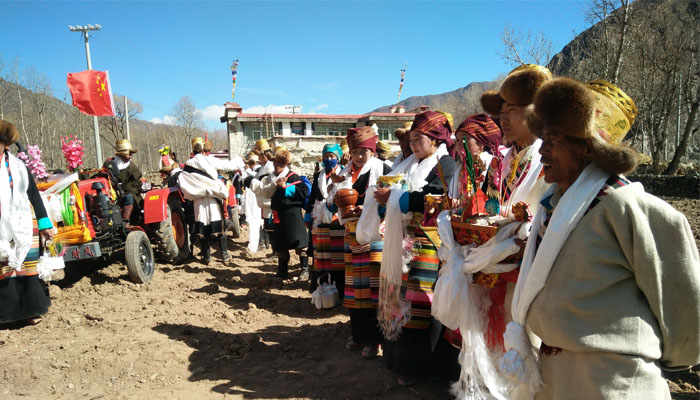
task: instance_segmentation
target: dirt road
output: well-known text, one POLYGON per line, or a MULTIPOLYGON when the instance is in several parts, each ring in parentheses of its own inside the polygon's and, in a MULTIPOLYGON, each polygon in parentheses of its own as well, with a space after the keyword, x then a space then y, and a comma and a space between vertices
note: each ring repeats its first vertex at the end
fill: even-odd
MULTIPOLYGON (((287 284, 270 276, 275 270, 275 263, 265 251, 246 258, 242 239, 229 243, 235 261, 227 266, 214 260, 208 267, 196 262, 178 266, 160 264, 152 283, 139 286, 130 282, 123 264, 85 264, 68 269, 66 280, 50 285, 53 306, 39 325, 12 329, 0 329, 0 399, 386 399, 450 399, 445 383, 425 381, 410 388, 400 387, 380 359, 364 360, 359 354, 346 351, 343 346, 350 333, 349 320, 344 309, 320 311, 311 306, 306 284, 293 281, 287 284)), ((700 394, 700 376, 695 372, 672 375, 670 385, 677 399, 697 399, 700 394)), ((700 201, 683 200, 672 203, 688 215, 698 240, 700 229, 700 201)), ((300 270, 292 268, 292 276, 297 276, 300 270)))

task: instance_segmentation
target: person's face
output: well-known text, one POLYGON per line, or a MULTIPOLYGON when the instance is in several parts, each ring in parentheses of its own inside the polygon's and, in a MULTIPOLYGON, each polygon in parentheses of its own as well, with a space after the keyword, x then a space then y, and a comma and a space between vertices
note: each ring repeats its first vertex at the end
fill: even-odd
POLYGON ((132 157, 132 154, 130 152, 126 152, 124 153, 120 153, 119 156, 121 158, 125 161, 129 161, 132 157))
POLYGON ((437 148, 433 141, 427 136, 420 132, 416 131, 412 131, 408 134, 410 135, 409 143, 412 151, 419 160, 421 160, 429 156, 435 152, 437 148))
POLYGON ((265 164, 269 161, 265 154, 263 153, 259 156, 261 163, 261 164, 265 164))
POLYGON ((500 116, 504 142, 511 143, 516 143, 523 145, 532 135, 529 131, 524 114, 525 109, 524 107, 507 103, 504 103, 502 107, 502 111, 500 116))
POLYGON ((337 159, 337 156, 333 153, 328 152, 330 153, 324 153, 323 158, 324 160, 337 159))
POLYGON ((276 175, 280 175, 285 168, 286 166, 286 164, 282 161, 275 159, 274 161, 273 159, 273 164, 274 170, 276 175))
POLYGON ((404 134, 399 140, 399 144, 403 155, 405 159, 406 158, 409 157, 413 152, 410 146, 410 135, 408 134, 404 134))
POLYGON ((576 141, 571 139, 565 138, 561 135, 554 132, 545 127, 541 135, 542 143, 539 152, 541 155, 541 161, 543 165, 544 178, 547 183, 556 183, 565 191, 573 184, 588 163, 588 161, 585 155, 587 147, 584 141, 576 141))
POLYGON ((254 162, 248 162, 247 164, 248 168, 252 169, 251 170, 255 168, 256 163, 254 162))
POLYGON ((471 154, 474 159, 475 159, 480 156, 480 155, 483 151, 483 146, 472 137, 468 137, 467 140, 467 149, 471 154))
POLYGON ((351 150, 351 159, 353 164, 357 169, 362 168, 371 157, 372 155, 372 150, 365 148, 355 148, 351 150))

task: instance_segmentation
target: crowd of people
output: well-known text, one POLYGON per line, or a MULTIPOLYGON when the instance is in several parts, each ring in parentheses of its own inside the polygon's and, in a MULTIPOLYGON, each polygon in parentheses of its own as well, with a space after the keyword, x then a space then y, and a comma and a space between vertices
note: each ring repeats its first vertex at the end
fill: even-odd
MULTIPOLYGON (((320 281, 333 282, 350 317, 351 334, 344 347, 368 359, 381 356, 401 386, 410 386, 423 378, 449 381, 457 398, 538 399, 584 398, 671 398, 662 370, 684 369, 700 363, 700 260, 686 217, 623 176, 636 168, 637 154, 622 142, 638 114, 634 101, 619 88, 602 80, 585 83, 553 75, 544 66, 522 65, 508 74, 497 91, 486 91, 481 98, 484 113, 472 115, 456 126, 449 113, 426 110, 395 132, 401 151, 395 156, 370 125, 348 129, 345 143, 326 143, 311 180, 292 171, 292 153, 260 139, 246 157, 221 160, 209 155, 211 142, 196 137, 192 143, 193 156, 183 164, 167 161, 162 170, 192 204, 195 219, 191 231, 200 247, 201 262, 209 263, 211 244, 218 241, 224 263, 228 262, 223 201, 228 194, 218 177, 220 171, 234 171, 243 188, 238 199, 249 231, 248 253, 270 250, 277 260, 277 278, 290 278, 291 250, 299 256, 300 277, 314 293, 320 281)), ((31 280, 33 236, 7 222, 15 215, 25 216, 31 202, 35 212, 34 238, 51 233, 24 167, 5 149, 17 139, 14 131, 3 125, 0 146, 4 161, 0 170, 0 322, 38 316, 48 308, 48 297, 31 306, 34 311, 12 314, 24 292, 43 290, 31 280)), ((132 150, 126 141, 119 146, 115 162, 126 180, 137 175, 129 161, 132 150)), ((123 214, 128 219, 139 192, 123 201, 123 214)))

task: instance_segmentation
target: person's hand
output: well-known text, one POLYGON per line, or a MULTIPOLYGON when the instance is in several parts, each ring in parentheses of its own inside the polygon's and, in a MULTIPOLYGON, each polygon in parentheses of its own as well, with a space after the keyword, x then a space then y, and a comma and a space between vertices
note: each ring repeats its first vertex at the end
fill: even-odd
POLYGON ((335 183, 340 183, 344 181, 345 179, 345 177, 340 176, 334 172, 333 171, 330 175, 330 177, 334 184, 335 183))
POLYGON ((388 201, 391 193, 391 189, 389 188, 376 188, 375 190, 374 197, 378 204, 385 205, 388 201))
POLYGON ((354 206, 350 211, 346 217, 345 215, 346 220, 348 218, 359 218, 361 215, 362 211, 362 207, 361 205, 359 206, 354 206))
POLYGON ((54 236, 54 233, 53 228, 48 228, 50 229, 44 229, 40 231, 40 235, 43 239, 45 243, 46 242, 52 240, 54 236))
POLYGON ((341 166, 346 166, 349 162, 351 160, 351 156, 349 152, 342 154, 340 161, 339 162, 341 166))
POLYGON ((286 187, 287 177, 281 177, 277 179, 276 183, 277 187, 281 188, 285 188, 286 187))

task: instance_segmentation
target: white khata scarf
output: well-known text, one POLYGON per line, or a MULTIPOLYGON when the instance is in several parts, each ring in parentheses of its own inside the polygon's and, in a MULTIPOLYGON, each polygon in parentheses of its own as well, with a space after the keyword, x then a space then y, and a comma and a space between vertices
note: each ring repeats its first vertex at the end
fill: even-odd
MULTIPOLYGON (((317 227, 321 224, 328 224, 332 222, 333 215, 327 206, 327 200, 329 196, 328 189, 328 175, 324 168, 319 172, 317 185, 321 194, 322 200, 316 200, 312 209, 313 227, 317 227)), ((331 173, 336 172, 339 168, 339 164, 336 164, 331 173)))
POLYGON ((0 152, 0 259, 7 259, 9 265, 18 271, 22 269, 22 264, 31 247, 33 230, 31 205, 27 195, 27 190, 29 183, 29 178, 25 164, 6 150, 4 154, 0 152), (10 187, 8 170, 5 164, 6 154, 9 161, 9 167, 13 182, 12 191, 10 187))
MULTIPOLYGON (((377 178, 383 174, 384 168, 384 163, 376 157, 371 157, 360 170, 358 177, 363 175, 369 172, 368 184, 363 205, 363 215, 365 210, 368 207, 367 200, 373 198, 373 191, 368 190, 377 184, 377 178)), ((338 175, 345 178, 345 180, 335 185, 330 194, 328 204, 333 204, 335 195, 339 189, 348 189, 352 188, 352 168, 350 164, 338 175)), ((338 214, 339 222, 344 225, 347 221, 343 219, 339 212, 338 214)))
MULTIPOLYGON (((534 346, 530 341, 525 329, 525 322, 530 305, 544 286, 552 266, 569 235, 584 215, 589 205, 610 175, 591 163, 582 172, 572 186, 567 189, 555 208, 540 245, 536 248, 536 240, 528 240, 523 259, 512 302, 512 311, 513 321, 508 324, 504 336, 506 351, 500 362, 500 369, 517 384, 511 399, 532 399, 542 383, 536 359, 534 346)), ((540 204, 532 226, 532 232, 539 232, 546 217, 545 207, 540 204)), ((560 187, 554 183, 547 191, 543 197, 551 195, 560 187)))
MULTIPOLYGON (((511 147, 507 153, 502 164, 502 169, 501 178, 502 182, 509 183, 511 176, 517 166, 512 164, 517 163, 527 169, 526 176, 521 176, 517 181, 511 181, 509 185, 511 192, 509 199, 504 198, 500 210, 500 214, 507 217, 512 217, 512 205, 516 204, 521 201, 527 201, 528 197, 536 183, 542 169, 542 165, 540 160, 541 156, 539 151, 542 141, 537 138, 533 144, 516 154, 515 147, 511 147)), ((507 188, 501 189, 505 192, 507 188)), ((505 194, 500 194, 505 197, 505 194)))

